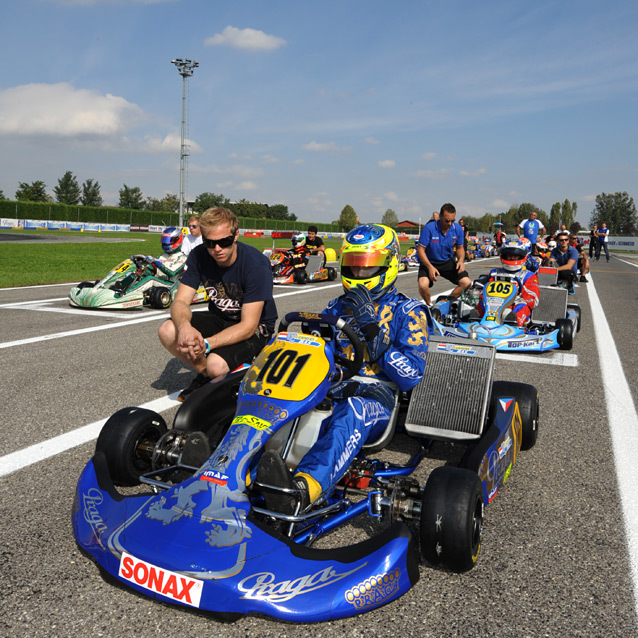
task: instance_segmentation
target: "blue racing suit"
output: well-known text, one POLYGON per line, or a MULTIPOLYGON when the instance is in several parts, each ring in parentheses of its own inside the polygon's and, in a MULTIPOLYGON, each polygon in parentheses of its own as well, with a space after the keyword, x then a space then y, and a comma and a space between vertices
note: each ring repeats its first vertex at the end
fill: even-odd
MULTIPOLYGON (((319 439, 302 459, 296 470, 296 476, 302 476, 307 482, 311 501, 315 500, 345 473, 351 462, 369 438, 373 441, 383 433, 391 416, 392 408, 389 401, 370 397, 378 383, 356 385, 350 382, 345 382, 356 389, 346 397, 340 394, 338 385, 333 395, 333 413, 323 424, 319 439)), ((393 382, 402 391, 411 390, 423 377, 428 341, 428 326, 427 311, 424 303, 407 297, 393 287, 374 302, 377 323, 386 341, 387 348, 376 361, 372 361, 367 344, 364 353, 364 361, 359 376, 393 382)), ((345 294, 330 302, 324 313, 344 318, 365 343, 365 332, 361 330, 343 302, 345 294)), ((335 352, 345 356, 352 355, 352 346, 345 336, 339 332, 332 344, 335 352)))

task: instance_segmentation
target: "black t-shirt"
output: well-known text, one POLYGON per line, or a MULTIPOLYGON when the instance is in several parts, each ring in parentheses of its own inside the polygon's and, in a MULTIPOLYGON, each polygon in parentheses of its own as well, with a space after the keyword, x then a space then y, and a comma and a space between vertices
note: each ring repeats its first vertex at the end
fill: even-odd
MULTIPOLYGON (((316 248, 323 247, 324 243, 322 239, 317 234, 314 239, 310 240, 307 236, 306 241, 306 246, 316 248)), ((313 252, 317 252, 315 251, 313 250, 313 252)))
POLYGON ((267 257, 251 246, 237 241, 237 258, 230 267, 220 267, 210 255, 206 247, 201 245, 193 249, 189 255, 186 263, 187 267, 180 282, 195 289, 202 283, 209 294, 209 311, 228 321, 239 323, 241 316, 241 304, 259 301, 265 302, 261 315, 259 327, 262 333, 269 334, 274 333, 277 312, 273 296, 273 283, 271 266, 267 257))

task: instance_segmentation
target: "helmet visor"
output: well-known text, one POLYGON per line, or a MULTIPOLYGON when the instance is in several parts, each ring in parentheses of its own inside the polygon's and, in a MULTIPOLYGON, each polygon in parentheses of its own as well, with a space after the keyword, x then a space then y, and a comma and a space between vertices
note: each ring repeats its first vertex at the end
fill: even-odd
POLYGON ((393 253, 389 250, 375 250, 362 252, 346 251, 342 253, 341 264, 343 266, 354 268, 354 267, 363 268, 375 268, 386 267, 390 265, 393 253))

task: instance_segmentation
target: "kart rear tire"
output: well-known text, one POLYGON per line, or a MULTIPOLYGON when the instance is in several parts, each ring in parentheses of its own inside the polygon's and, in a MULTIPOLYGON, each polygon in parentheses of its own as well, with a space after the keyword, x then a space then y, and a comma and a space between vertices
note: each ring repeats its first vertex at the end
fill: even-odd
POLYGON ((306 271, 304 270, 296 270, 294 273, 294 279, 295 283, 302 285, 306 284, 308 280, 308 275, 306 271))
POLYGON ((569 309, 573 309, 576 314, 577 320, 576 328, 576 332, 580 332, 581 326, 581 309, 579 305, 575 304, 567 304, 568 311, 569 309))
POLYGON ((536 444, 538 433, 539 407, 539 399, 537 389, 532 385, 518 382, 500 381, 494 381, 492 387, 490 412, 493 414, 496 407, 496 402, 499 397, 509 397, 514 396, 518 404, 522 424, 521 449, 526 450, 530 449, 536 444))
POLYGON ((555 326, 558 331, 557 340, 559 346, 561 350, 571 350, 573 343, 573 335, 574 327, 571 321, 565 318, 561 318, 556 321, 555 326))
POLYGON ((84 281, 80 283, 79 283, 77 287, 78 289, 93 288, 97 282, 88 281, 84 281))
POLYGON ((149 303, 152 308, 157 309, 166 309, 171 305, 172 299, 170 291, 168 288, 161 286, 150 288, 149 297, 149 303))
POLYGON ((328 276, 328 281, 332 281, 336 280, 337 276, 337 270, 333 267, 329 267, 327 268, 328 276))
POLYGON ((483 519, 483 491, 482 484, 477 474, 471 470, 450 466, 440 466, 431 473, 423 490, 420 529, 421 551, 426 560, 435 565, 440 564, 454 572, 463 572, 472 568, 477 562, 480 550, 483 519))
POLYGON ((154 411, 137 407, 128 407, 120 410, 113 414, 106 422, 101 431, 96 444, 96 453, 102 451, 106 457, 107 463, 112 480, 116 485, 131 486, 139 484, 139 476, 151 470, 152 453, 154 445, 168 429, 163 418, 154 411))

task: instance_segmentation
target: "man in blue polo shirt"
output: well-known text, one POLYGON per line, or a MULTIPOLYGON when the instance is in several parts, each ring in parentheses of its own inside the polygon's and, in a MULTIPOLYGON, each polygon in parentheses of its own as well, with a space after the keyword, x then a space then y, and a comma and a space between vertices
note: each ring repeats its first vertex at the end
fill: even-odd
POLYGON ((607 228, 607 224, 603 222, 597 232, 598 240, 598 244, 596 250, 596 261, 599 261, 601 249, 604 249, 605 254, 607 262, 611 261, 609 253, 608 244, 609 229, 607 228))
POLYGON ((418 283, 419 291, 426 304, 431 305, 430 289, 439 276, 445 278, 456 286, 450 295, 457 298, 471 285, 471 281, 464 267, 465 253, 463 246, 464 242, 464 230, 455 220, 456 210, 452 204, 446 203, 441 208, 438 220, 429 221, 424 227, 419 238, 417 249, 417 253, 420 263, 418 275, 418 283), (456 246, 456 260, 454 255, 456 246))
POLYGON ((551 251, 550 259, 556 263, 558 270, 558 279, 566 285, 570 295, 575 294, 574 283, 577 277, 577 271, 578 253, 575 247, 569 245, 569 234, 560 234, 557 236, 558 246, 551 251))
POLYGON ((523 236, 530 240, 531 246, 531 255, 537 255, 538 253, 536 244, 540 231, 545 228, 541 221, 537 219, 537 212, 532 210, 528 219, 522 221, 516 228, 516 232, 519 238, 521 235, 521 229, 523 232, 523 236))

